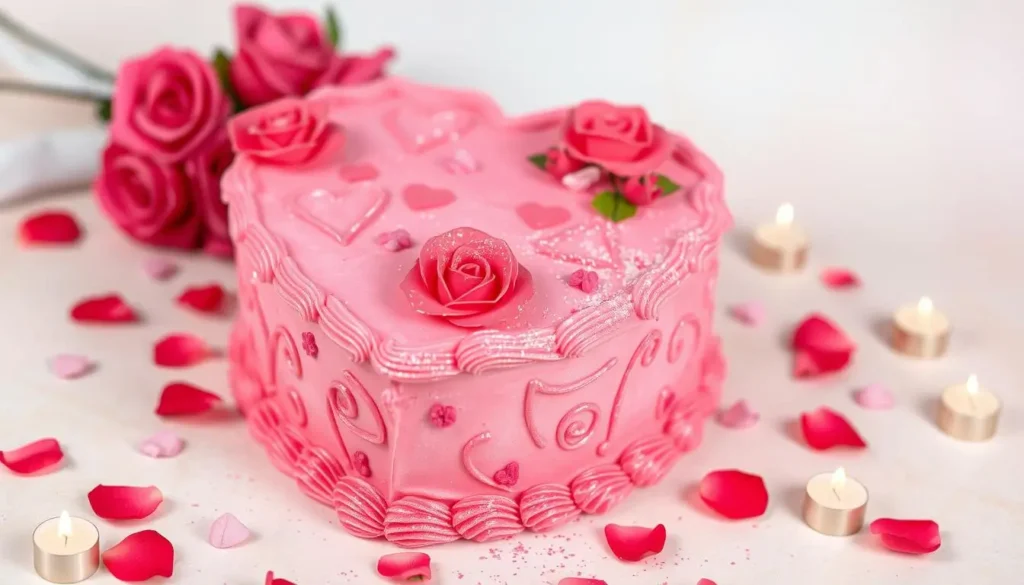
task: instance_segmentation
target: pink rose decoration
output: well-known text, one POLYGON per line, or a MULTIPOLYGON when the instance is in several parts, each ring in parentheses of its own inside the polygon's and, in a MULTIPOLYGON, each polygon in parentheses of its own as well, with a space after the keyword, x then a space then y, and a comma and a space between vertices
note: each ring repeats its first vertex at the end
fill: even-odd
POLYGON ((421 249, 418 260, 401 285, 412 307, 420 313, 444 318, 458 327, 478 327, 496 324, 503 320, 513 318, 523 305, 534 294, 532 276, 529 271, 518 263, 507 243, 475 229, 465 227, 455 229, 429 239, 421 249))
POLYGON ((648 205, 661 196, 662 192, 657 183, 657 179, 656 175, 646 175, 641 177, 629 177, 623 184, 621 188, 622 195, 630 202, 638 206, 648 205))
POLYGON ((137 154, 117 144, 110 144, 102 154, 102 166, 96 180, 95 191, 100 206, 118 227, 135 239, 148 244, 185 249, 191 249, 198 245, 202 228, 200 216, 192 197, 186 176, 178 166, 163 164, 143 155, 137 154))
POLYGON ((341 128, 331 123, 327 118, 327 104, 298 98, 285 98, 275 102, 247 110, 231 119, 228 125, 228 132, 236 153, 247 155, 256 161, 272 165, 291 166, 310 164, 330 155, 344 144, 344 134, 341 128))
POLYGON ((602 101, 588 101, 580 104, 568 114, 563 136, 566 152, 571 158, 588 163, 599 165, 609 172, 622 177, 638 177, 652 172, 670 157, 673 141, 662 127, 652 124, 643 108, 636 106, 618 106, 602 101))
POLYGON ((230 103, 221 88, 216 73, 206 62, 192 51, 163 48, 146 56, 124 62, 118 72, 113 99, 113 113, 110 128, 111 140, 165 165, 183 160, 207 143, 211 136, 220 129, 230 113, 230 103))
POLYGON ((566 175, 582 169, 585 163, 572 158, 562 149, 552 147, 546 154, 545 170, 555 178, 561 180, 566 175))
POLYGON ((325 85, 362 83, 380 77, 387 63, 393 56, 393 49, 384 49, 371 56, 338 56, 321 24, 310 15, 302 13, 271 14, 256 6, 242 4, 235 8, 235 23, 238 52, 231 61, 230 76, 232 84, 245 106, 259 105, 285 96, 303 96, 313 88, 325 85))
POLYGON ((202 246, 205 252, 214 256, 230 258, 233 252, 233 247, 228 228, 227 206, 221 199, 220 179, 233 161, 234 153, 226 133, 222 130, 211 140, 210 144, 185 163, 186 172, 190 180, 195 199, 195 205, 203 226, 202 246))

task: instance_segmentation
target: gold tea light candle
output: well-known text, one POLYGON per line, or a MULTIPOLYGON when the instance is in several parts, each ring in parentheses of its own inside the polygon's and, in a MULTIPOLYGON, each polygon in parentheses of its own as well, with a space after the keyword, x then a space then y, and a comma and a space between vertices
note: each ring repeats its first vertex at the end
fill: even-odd
POLYGON ((37 527, 33 534, 34 556, 34 566, 40 577, 52 583, 65 584, 80 582, 90 577, 98 568, 100 559, 98 530, 95 525, 84 519, 70 516, 64 510, 59 517, 46 520, 37 527))
POLYGON ((946 388, 941 396, 937 417, 937 424, 941 430, 951 437, 966 441, 984 441, 993 437, 997 429, 1001 406, 1000 400, 991 392, 979 385, 977 376, 971 375, 964 384, 959 384, 946 388))
POLYGON ((832 536, 847 536, 857 533, 863 526, 868 498, 868 492, 864 485, 854 479, 847 476, 844 469, 840 467, 834 473, 822 473, 811 478, 807 483, 803 506, 803 518, 806 524, 819 533, 832 536))
POLYGON ((751 242, 750 257, 753 262, 763 268, 778 272, 793 272, 801 269, 806 262, 809 245, 808 235, 799 226, 793 223, 794 209, 790 203, 779 206, 774 223, 760 225, 755 231, 751 242))
POLYGON ((891 346, 897 351, 906 355, 923 358, 937 358, 945 353, 950 333, 950 323, 948 318, 934 307, 932 300, 923 296, 916 305, 903 306, 893 315, 892 324, 891 346))

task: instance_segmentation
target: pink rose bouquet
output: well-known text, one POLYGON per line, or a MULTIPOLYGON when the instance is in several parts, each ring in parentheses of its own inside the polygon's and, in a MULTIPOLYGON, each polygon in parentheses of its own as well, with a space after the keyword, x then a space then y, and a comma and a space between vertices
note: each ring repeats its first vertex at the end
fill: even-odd
POLYGON ((269 164, 299 165, 343 144, 343 134, 327 122, 322 112, 299 98, 317 87, 363 83, 382 77, 394 51, 387 47, 367 56, 338 53, 339 25, 329 9, 324 24, 304 13, 273 14, 253 5, 238 5, 234 15, 237 49, 234 57, 219 49, 209 63, 193 51, 166 47, 123 63, 116 76, 113 98, 101 107, 101 116, 110 119, 109 140, 95 184, 97 201, 110 220, 129 236, 145 244, 183 249, 200 249, 214 256, 231 257, 232 249, 228 232, 227 209, 220 196, 220 179, 238 151, 269 164), (252 106, 263 106, 243 113, 229 123, 231 116, 252 106))

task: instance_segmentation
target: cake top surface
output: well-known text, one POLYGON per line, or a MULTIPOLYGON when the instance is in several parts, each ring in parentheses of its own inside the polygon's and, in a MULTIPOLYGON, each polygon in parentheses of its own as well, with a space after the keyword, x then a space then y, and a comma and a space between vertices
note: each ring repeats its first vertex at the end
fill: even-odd
POLYGON ((231 134, 239 156, 223 182, 239 254, 249 254, 258 280, 276 283, 281 294, 310 321, 320 321, 332 338, 345 341, 356 359, 371 359, 379 370, 399 378, 423 378, 579 354, 630 319, 654 318, 658 305, 689 272, 700 270, 731 220, 721 198, 721 176, 715 165, 686 139, 649 122, 643 110, 598 102, 508 119, 490 99, 477 93, 431 88, 392 77, 370 85, 322 90, 303 100, 287 100, 243 113, 232 122, 231 134))

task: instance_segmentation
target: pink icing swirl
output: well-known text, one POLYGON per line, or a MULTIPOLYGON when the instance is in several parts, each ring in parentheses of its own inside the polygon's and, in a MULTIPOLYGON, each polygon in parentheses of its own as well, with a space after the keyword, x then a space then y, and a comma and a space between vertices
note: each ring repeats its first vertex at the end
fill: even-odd
POLYGON ((523 493, 520 500, 520 514, 523 525, 528 529, 538 532, 543 532, 551 530, 567 523, 579 516, 581 512, 573 501, 569 488, 563 485, 551 484, 543 484, 532 487, 523 493))
POLYGON ((638 487, 644 487, 652 485, 660 481, 669 471, 679 455, 671 438, 663 435, 657 435, 636 441, 625 450, 619 461, 622 469, 629 477, 633 484, 638 487))
POLYGON ((349 353, 355 363, 361 363, 369 359, 374 340, 373 334, 367 326, 357 319, 344 303, 334 297, 328 296, 320 312, 321 319, 320 324, 328 338, 335 342, 349 353))
POLYGON ((509 538, 525 530, 519 518, 519 508, 514 501, 504 496, 490 495, 478 495, 464 498, 452 506, 452 521, 454 529, 465 539, 480 542, 485 542, 509 538))
POLYGON ((416 548, 450 542, 460 539, 460 535, 452 527, 452 513, 450 508, 443 503, 418 496, 407 496, 392 503, 388 509, 384 521, 384 535, 387 540, 400 547, 407 548, 416 548))
POLYGON ((295 476, 301 491, 315 500, 325 505, 332 505, 335 485, 344 477, 345 473, 340 463, 328 452, 324 448, 314 447, 303 452, 297 462, 295 476))
POLYGON ((371 362, 377 371, 390 378, 401 381, 415 381, 436 380, 456 375, 460 372, 455 365, 455 356, 452 350, 456 342, 453 340, 451 344, 440 343, 425 347, 413 347, 400 345, 389 339, 374 346, 371 353, 371 362))
POLYGON ((702 242, 696 240, 699 236, 694 232, 690 232, 675 242, 662 262, 645 272, 638 280, 634 286, 632 294, 632 300, 637 317, 644 320, 657 319, 662 302, 683 282, 692 274, 692 262, 702 242))
POLYGON ((355 536, 367 539, 379 538, 385 534, 385 523, 387 504, 384 498, 377 489, 362 479, 350 476, 341 478, 334 487, 332 503, 341 525, 346 531, 355 536))
POLYGON ((325 296, 301 271, 293 259, 287 257, 278 266, 276 273, 278 284, 278 290, 287 303, 307 322, 316 322, 319 317, 319 312, 325 301, 325 296))
POLYGON ((632 490, 632 484, 629 476, 624 472, 620 466, 613 464, 605 464, 586 470, 574 479, 570 487, 573 500, 582 511, 589 514, 603 514, 624 500, 632 490))
POLYGON ((621 293, 597 305, 581 310, 560 323, 555 328, 556 343, 559 353, 566 357, 579 357, 591 347, 601 343, 614 333, 618 326, 634 314, 632 303, 627 294, 621 293))
POLYGON ((455 361, 458 368, 463 371, 474 374, 540 361, 550 361, 562 359, 556 350, 554 330, 549 328, 519 333, 508 333, 491 330, 478 331, 469 335, 458 344, 455 351, 455 361))

